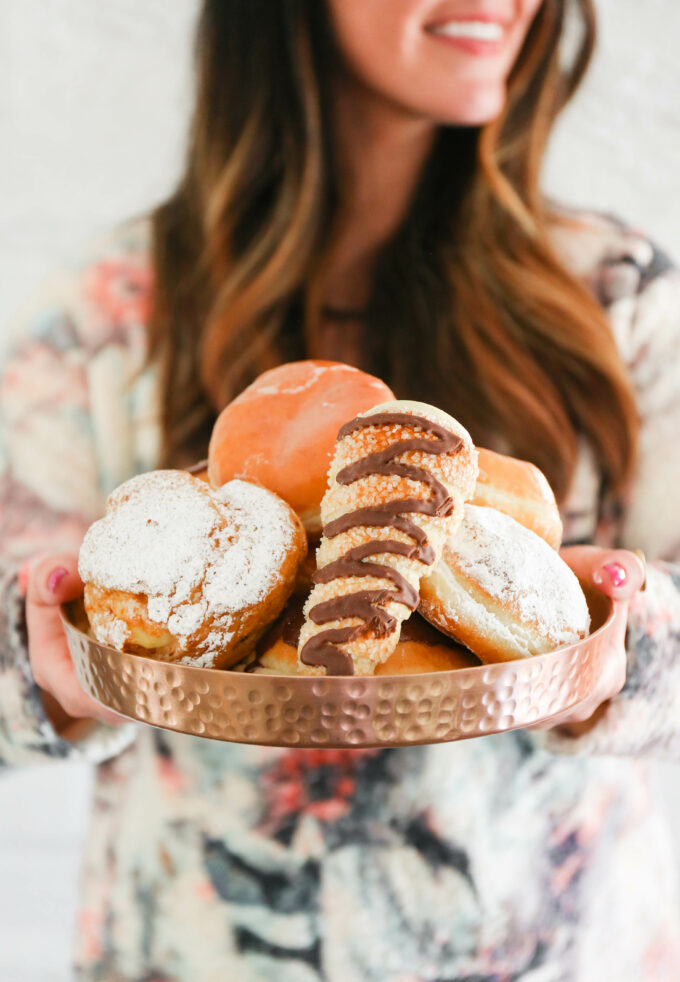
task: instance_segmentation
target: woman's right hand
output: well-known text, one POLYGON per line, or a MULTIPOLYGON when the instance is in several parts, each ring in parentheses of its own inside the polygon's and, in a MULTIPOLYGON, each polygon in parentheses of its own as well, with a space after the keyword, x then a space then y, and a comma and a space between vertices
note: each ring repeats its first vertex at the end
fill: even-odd
MULTIPOLYGON (((126 720, 104 708, 83 691, 78 682, 60 617, 59 608, 61 604, 82 595, 83 587, 77 568, 78 556, 74 553, 64 553, 43 558, 31 567, 28 579, 26 605, 30 663, 34 680, 41 689, 53 698, 66 716, 74 719, 89 718, 111 725, 120 725, 126 720)), ((46 699, 46 710, 60 732, 64 730, 64 721, 55 719, 56 714, 46 699)))

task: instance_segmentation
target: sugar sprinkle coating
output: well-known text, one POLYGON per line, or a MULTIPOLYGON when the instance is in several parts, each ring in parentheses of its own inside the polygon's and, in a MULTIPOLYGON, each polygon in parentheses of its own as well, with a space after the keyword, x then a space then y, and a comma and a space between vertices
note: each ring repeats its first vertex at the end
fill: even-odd
POLYGON ((329 472, 329 487, 322 502, 324 533, 317 556, 318 566, 314 587, 305 607, 305 620, 299 645, 300 671, 314 674, 323 672, 369 674, 392 653, 398 641, 400 624, 417 607, 419 582, 425 571, 438 561, 445 539, 461 521, 463 502, 473 494, 477 471, 476 455, 470 436, 455 420, 434 407, 420 403, 395 401, 376 406, 342 428, 329 472))

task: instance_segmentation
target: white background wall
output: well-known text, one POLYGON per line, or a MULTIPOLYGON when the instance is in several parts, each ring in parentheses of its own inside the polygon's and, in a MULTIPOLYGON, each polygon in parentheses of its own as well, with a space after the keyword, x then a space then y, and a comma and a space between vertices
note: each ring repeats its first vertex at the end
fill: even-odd
MULTIPOLYGON (((166 194, 179 168, 189 97, 190 32, 197 0, 32 0, 1 0, 0 13, 0 343, 9 315, 45 274, 89 238, 124 217, 143 210, 166 194)), ((602 45, 585 89, 566 114, 554 141, 546 172, 548 189, 568 202, 613 210, 648 230, 675 255, 680 257, 680 58, 680 5, 674 0, 600 0, 602 45)), ((0 783, 0 978, 5 982, 67 982, 79 849, 86 822, 89 774, 74 765, 56 765, 7 776, 0 783)), ((674 766, 658 770, 676 819, 680 819, 680 778, 674 766)))

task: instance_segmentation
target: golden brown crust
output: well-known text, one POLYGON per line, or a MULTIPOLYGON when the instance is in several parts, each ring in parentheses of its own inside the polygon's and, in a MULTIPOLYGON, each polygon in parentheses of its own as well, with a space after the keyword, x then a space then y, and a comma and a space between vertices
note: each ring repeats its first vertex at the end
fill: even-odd
MULTIPOLYGON (((385 676, 428 673, 473 667, 479 663, 473 654, 454 642, 450 641, 442 635, 440 644, 433 645, 411 640, 399 642, 394 651, 384 663, 378 665, 374 674, 378 676, 385 676)), ((252 670, 253 674, 299 675, 296 646, 278 636, 266 650, 257 656, 257 665, 252 670)), ((237 666, 241 669, 246 666, 237 666)))
POLYGON ((187 560, 201 573, 192 582, 191 591, 175 595, 180 571, 172 575, 170 592, 160 597, 168 616, 159 615, 158 596, 105 585, 117 570, 114 562, 105 561, 103 550, 118 547, 126 552, 123 568, 132 582, 152 575, 143 548, 137 557, 128 533, 144 528, 152 547, 160 543, 168 556, 172 556, 177 529, 172 521, 162 526, 155 492, 159 479, 150 475, 137 478, 129 494, 124 487, 113 494, 106 513, 109 526, 87 539, 81 554, 82 572, 95 570, 104 581, 85 577, 85 606, 94 635, 99 640, 133 654, 213 668, 226 668, 248 655, 269 623, 279 615, 294 588, 298 567, 308 552, 304 527, 291 507, 268 491, 235 481, 216 492, 187 474, 176 483, 171 471, 162 486, 171 493, 177 486, 183 494, 173 499, 183 516, 200 505, 206 508, 206 492, 214 506, 214 526, 208 537, 192 546, 193 538, 183 544, 187 560), (124 529, 113 525, 116 509, 127 508, 132 499, 136 508, 135 521, 124 529), (192 618, 190 631, 180 635, 174 625, 186 624, 185 610, 192 618), (242 591, 239 600, 229 601, 229 582, 242 591), (237 549, 236 565, 228 565, 232 549, 237 549), (249 572, 257 561, 262 565, 260 575, 249 572), (268 530, 273 537, 267 549, 268 530))
POLYGON ((558 555, 543 539, 508 516, 494 509, 468 504, 465 509, 465 517, 457 533, 448 540, 437 568, 421 582, 420 613, 440 630, 470 648, 483 662, 507 661, 545 653, 584 637, 588 630, 589 618, 586 600, 574 574, 558 555))
POLYGON ((472 504, 494 508, 508 515, 541 537, 555 550, 560 547, 562 535, 562 522, 554 494, 543 472, 532 463, 478 447, 479 471, 472 504))
POLYGON ((307 596, 313 586, 312 576, 317 567, 316 557, 316 553, 319 543, 319 539, 309 540, 307 551, 300 564, 297 571, 296 581, 294 590, 296 594, 307 596))
POLYGON ((421 603, 419 609, 424 616, 441 631, 449 637, 474 653, 480 661, 490 664, 506 661, 513 661, 524 656, 514 649, 509 649, 495 636, 482 630, 479 623, 456 614, 453 608, 448 608, 443 605, 438 591, 429 582, 421 586, 421 603))
POLYGON ((428 673, 439 671, 448 671, 473 667, 479 664, 472 652, 459 645, 448 643, 443 637, 441 645, 432 646, 415 641, 400 641, 391 656, 377 668, 375 674, 379 676, 428 673))
POLYGON ((262 374, 222 411, 214 427, 209 448, 209 475, 214 487, 236 477, 255 482, 275 492, 293 507, 310 533, 320 533, 319 507, 326 487, 326 476, 339 428, 358 413, 394 397, 389 388, 380 380, 348 365, 334 362, 310 360, 285 364, 262 374))

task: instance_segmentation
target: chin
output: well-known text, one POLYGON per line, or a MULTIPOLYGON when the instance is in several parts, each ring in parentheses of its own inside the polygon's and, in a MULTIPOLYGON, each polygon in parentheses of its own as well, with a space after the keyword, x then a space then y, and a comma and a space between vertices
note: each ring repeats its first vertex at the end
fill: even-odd
POLYGON ((469 88, 463 87, 452 93, 450 100, 445 105, 436 107, 439 111, 431 115, 441 124, 455 126, 482 126, 492 121, 502 114, 507 99, 506 86, 502 85, 469 88))

